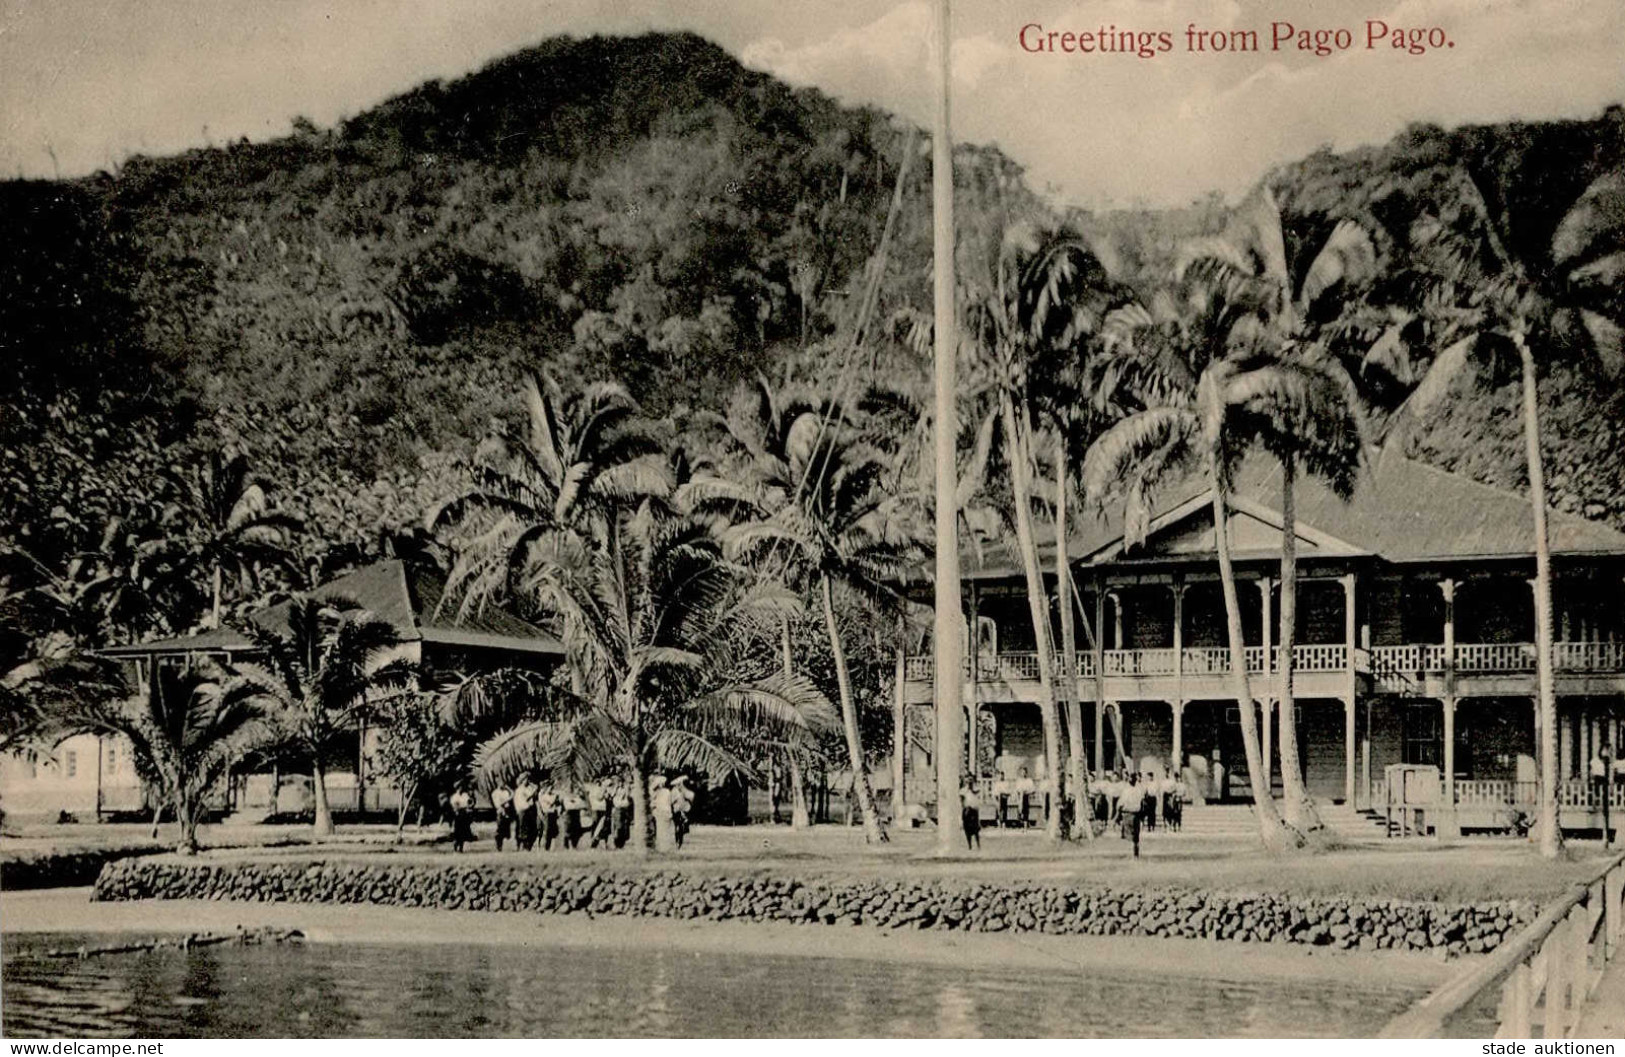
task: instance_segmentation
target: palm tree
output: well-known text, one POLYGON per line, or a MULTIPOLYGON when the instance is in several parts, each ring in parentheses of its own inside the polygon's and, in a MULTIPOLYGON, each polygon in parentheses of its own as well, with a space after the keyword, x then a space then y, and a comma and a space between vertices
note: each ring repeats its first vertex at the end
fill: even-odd
POLYGON ((888 516, 895 504, 880 486, 890 466, 883 454, 850 431, 837 425, 791 449, 793 475, 802 483, 788 501, 767 515, 734 528, 729 535, 730 551, 782 563, 783 577, 816 590, 835 667, 845 739, 866 840, 877 844, 887 839, 874 801, 835 603, 836 585, 873 599, 892 601, 892 591, 884 585, 904 569, 915 550, 888 516))
POLYGON ((1424 417, 1474 357, 1510 345, 1518 357, 1522 377, 1521 408, 1535 539, 1536 571, 1535 627, 1541 786, 1540 828, 1542 856, 1555 859, 1562 844, 1558 827, 1556 701, 1552 654, 1553 618, 1550 542, 1547 528, 1544 463, 1540 443, 1538 371, 1532 339, 1549 349, 1565 347, 1582 353, 1609 378, 1625 370, 1625 325, 1620 316, 1621 247, 1625 234, 1625 168, 1606 172, 1586 188, 1553 229, 1547 260, 1526 260, 1512 251, 1510 216, 1493 211, 1478 181, 1467 170, 1455 168, 1450 183, 1466 211, 1465 223, 1453 226, 1431 216, 1420 219, 1412 233, 1427 267, 1455 297, 1446 299, 1450 325, 1442 329, 1450 340, 1395 417, 1397 431, 1424 417))
POLYGON ((1233 361, 1218 359, 1202 372, 1193 400, 1141 410, 1106 431, 1090 449, 1082 472, 1087 493, 1098 502, 1119 489, 1126 495, 1130 512, 1124 522, 1134 520, 1133 507, 1143 506, 1162 478, 1195 462, 1204 465, 1211 489, 1216 548, 1227 621, 1230 684, 1238 707, 1252 796, 1263 842, 1271 850, 1285 849, 1294 843, 1277 810, 1265 780, 1228 534, 1228 514, 1232 479, 1239 461, 1252 440, 1237 427, 1246 416, 1261 381, 1256 369, 1241 368, 1233 361))
POLYGON ((473 486, 429 513, 428 525, 435 530, 456 526, 469 536, 449 580, 449 590, 462 592, 464 610, 474 610, 509 593, 530 559, 529 548, 561 531, 578 532, 593 540, 605 540, 612 512, 638 503, 644 496, 669 494, 671 470, 654 426, 641 418, 639 408, 622 385, 595 383, 567 396, 549 375, 526 374, 523 383, 526 418, 524 431, 506 431, 487 438, 472 469, 473 486))
POLYGON ((145 691, 131 695, 113 665, 81 665, 74 692, 51 711, 50 728, 57 739, 80 733, 121 736, 128 741, 138 774, 174 808, 179 830, 177 850, 189 854, 198 850, 196 835, 206 796, 240 756, 273 743, 279 734, 257 689, 239 682, 218 666, 205 661, 181 671, 157 667, 145 691))
MULTIPOLYGON (((678 503, 694 511, 716 511, 735 521, 769 517, 796 499, 809 469, 809 455, 827 429, 847 427, 847 415, 831 401, 796 386, 777 391, 759 374, 754 385, 742 385, 732 395, 725 418, 716 418, 726 439, 727 468, 698 472, 678 491, 678 503)), ((782 750, 788 764, 792 803, 791 830, 805 830, 810 824, 800 747, 785 745, 782 750)), ((794 674, 790 619, 786 617, 779 628, 783 671, 787 678, 794 674)), ((766 575, 778 575, 781 569, 763 569, 766 575)))
POLYGON ((260 564, 286 561, 290 534, 300 528, 298 519, 273 509, 265 483, 252 475, 246 455, 236 454, 228 456, 218 450, 209 452, 199 465, 175 477, 177 499, 166 511, 164 520, 173 536, 181 541, 181 552, 175 563, 179 574, 188 575, 194 570, 203 570, 210 578, 210 625, 216 627, 221 625, 225 575, 229 572, 241 586, 252 580, 260 564))
MULTIPOLYGON (((965 338, 977 352, 980 377, 972 381, 972 393, 1001 424, 1003 460, 1009 475, 1011 497, 1010 512, 1022 561, 1039 668, 1041 720, 1043 724, 1048 791, 1056 804, 1060 771, 1058 697, 1054 683, 1055 653, 1051 634, 1048 597, 1040 567, 1032 515, 1039 418, 1045 409, 1071 403, 1083 394, 1071 393, 1057 399, 1052 386, 1073 375, 1065 369, 1103 314, 1112 286, 1103 266, 1082 237, 1068 228, 1038 229, 1024 224, 1009 227, 981 285, 967 291, 965 338)), ((1050 811, 1045 830, 1052 839, 1060 837, 1060 811, 1050 811)), ((1074 761, 1081 751, 1081 723, 1073 753, 1074 761)))
POLYGON ((652 846, 647 778, 661 769, 701 771, 713 780, 752 774, 743 753, 768 741, 804 747, 835 723, 833 707, 807 679, 778 672, 751 676, 751 661, 738 654, 799 610, 798 600, 786 590, 756 582, 747 569, 725 560, 714 519, 672 513, 650 498, 633 511, 610 513, 606 546, 593 546, 572 533, 526 563, 518 585, 543 611, 557 616, 575 667, 583 675, 585 694, 557 694, 559 704, 549 715, 518 724, 483 744, 475 762, 486 783, 534 770, 581 782, 620 772, 631 779, 635 829, 640 847, 652 846))
POLYGON ((1250 310, 1231 326, 1230 346, 1247 346, 1278 356, 1277 382, 1292 384, 1293 421, 1277 420, 1267 447, 1282 467, 1280 613, 1277 688, 1285 819, 1301 833, 1324 828, 1305 786, 1298 748, 1294 693, 1297 567, 1296 556, 1295 484, 1300 463, 1345 499, 1352 496, 1363 447, 1359 397, 1345 371, 1320 347, 1317 331, 1337 297, 1346 297, 1376 273, 1376 252, 1369 234, 1355 221, 1340 220, 1313 256, 1298 252, 1309 263, 1303 268, 1289 251, 1281 213, 1269 186, 1262 185, 1243 203, 1228 230, 1215 238, 1198 240, 1183 248, 1180 273, 1202 272, 1204 280, 1225 290, 1229 300, 1250 310), (1298 435, 1300 429, 1313 430, 1312 438, 1298 435))
POLYGON ((326 759, 339 732, 355 728, 390 696, 412 690, 414 666, 402 656, 402 642, 395 627, 346 598, 318 598, 304 594, 290 601, 282 612, 247 628, 263 661, 237 664, 234 689, 257 694, 289 740, 297 744, 311 758, 315 806, 314 833, 319 840, 333 834, 334 828, 325 785, 326 759))

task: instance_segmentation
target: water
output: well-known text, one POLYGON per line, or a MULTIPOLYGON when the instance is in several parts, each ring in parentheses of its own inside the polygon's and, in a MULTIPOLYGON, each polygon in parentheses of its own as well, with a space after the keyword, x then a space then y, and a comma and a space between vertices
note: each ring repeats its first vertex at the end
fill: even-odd
POLYGON ((960 969, 859 960, 683 952, 563 949, 507 946, 330 944, 158 951, 70 960, 41 958, 45 950, 104 942, 112 938, 43 934, 4 937, 3 1030, 10 1037, 685 1037, 1062 1036, 1066 1037, 1367 1036, 1420 995, 1411 990, 1293 982, 1269 984, 1025 970, 960 969))

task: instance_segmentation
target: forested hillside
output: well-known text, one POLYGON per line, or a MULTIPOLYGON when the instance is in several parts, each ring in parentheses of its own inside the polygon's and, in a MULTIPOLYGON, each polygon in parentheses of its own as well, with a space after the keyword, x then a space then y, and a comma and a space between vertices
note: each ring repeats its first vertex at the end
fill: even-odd
MULTIPOLYGON (((431 82, 329 130, 298 120, 292 137, 126 161, 117 171, 75 181, 0 183, 0 526, 47 566, 101 548, 133 495, 167 510, 206 453, 240 449, 273 486, 272 503, 306 522, 300 549, 311 569, 378 549, 377 532, 416 525, 494 418, 515 413, 522 369, 543 366, 564 381, 617 378, 657 417, 718 409, 742 378, 923 382, 923 369, 884 321, 929 303, 929 158, 924 137, 880 111, 848 108, 742 68, 720 48, 690 35, 551 40, 452 83, 431 82), (860 303, 905 161, 899 209, 862 348, 850 348, 860 303)), ((1378 420, 1425 368, 1434 351, 1414 325, 1375 358, 1368 354, 1414 299, 1405 229, 1421 215, 1459 208, 1444 172, 1465 166, 1511 218, 1518 252, 1543 261, 1560 216, 1595 176, 1625 161, 1625 117, 1617 107, 1593 121, 1408 131, 1388 145, 1339 156, 1323 152, 1272 175, 1292 239, 1314 241, 1344 217, 1371 228, 1387 278, 1367 298, 1370 313, 1340 330, 1341 351, 1374 396, 1378 420)), ((1625 526, 1625 397, 1566 360, 1567 338, 1555 332, 1541 338, 1551 356, 1545 425, 1555 503, 1625 526)), ((1519 486, 1523 473, 1512 371, 1501 388, 1455 398, 1407 442, 1424 457, 1496 484, 1519 486)), ((1179 211, 1075 217, 1127 283, 1143 287, 1171 269, 1177 243, 1223 224, 1220 202, 1179 211)), ((1047 211, 997 150, 962 147, 956 167, 963 254, 973 265, 989 232, 1047 211)))

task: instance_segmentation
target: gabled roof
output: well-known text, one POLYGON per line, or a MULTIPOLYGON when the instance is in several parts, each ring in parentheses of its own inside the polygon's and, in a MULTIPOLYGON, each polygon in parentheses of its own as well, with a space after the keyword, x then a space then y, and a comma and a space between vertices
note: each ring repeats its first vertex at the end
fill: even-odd
MULTIPOLYGON (((1394 563, 1533 556, 1534 528, 1528 498, 1387 452, 1363 470, 1352 499, 1345 503, 1318 481, 1300 477, 1295 489, 1297 532, 1303 557, 1373 555, 1394 563)), ((1067 548, 1074 561, 1098 563, 1212 555, 1211 493, 1204 475, 1197 475, 1166 488, 1151 518, 1146 543, 1125 549, 1121 503, 1114 503, 1101 516, 1083 512, 1067 548)), ((1250 459, 1238 473, 1231 499, 1239 558, 1279 556, 1281 473, 1273 460, 1250 459), (1275 536, 1246 531, 1252 524, 1273 530, 1275 536), (1248 538, 1261 545, 1243 545, 1248 538)), ((1554 555, 1625 556, 1625 533, 1575 515, 1548 510, 1548 533, 1554 555)), ((983 546, 979 556, 968 554, 961 560, 967 577, 1009 576, 1021 568, 1012 542, 983 546)), ((1054 539, 1040 537, 1040 555, 1047 569, 1053 565, 1054 539)))
MULTIPOLYGON (((445 593, 445 578, 430 570, 408 569, 402 561, 392 559, 366 566, 329 582, 310 592, 319 599, 347 598, 391 625, 402 642, 416 641, 467 648, 499 649, 536 654, 563 655, 562 645, 550 634, 502 610, 490 609, 463 618, 454 606, 441 604, 445 593)), ((250 638, 232 629, 212 629, 188 636, 110 648, 100 652, 110 657, 135 657, 157 654, 240 652, 254 648, 250 638)), ((252 613, 248 620, 266 629, 285 624, 291 603, 284 602, 252 613)))

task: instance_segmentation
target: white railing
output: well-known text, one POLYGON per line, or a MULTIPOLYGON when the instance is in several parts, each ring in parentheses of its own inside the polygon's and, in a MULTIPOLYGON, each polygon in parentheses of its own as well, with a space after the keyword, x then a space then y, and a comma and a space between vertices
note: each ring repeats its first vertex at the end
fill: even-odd
POLYGON ((1173 675, 1175 667, 1175 655, 1173 649, 1142 649, 1138 650, 1110 650, 1104 652, 1104 673, 1108 676, 1148 676, 1173 675))
POLYGON ((1294 647, 1294 663, 1297 671, 1306 672, 1334 672, 1347 670, 1349 663, 1348 646, 1341 644, 1335 645, 1309 645, 1294 647))
POLYGON ((1582 671, 1625 671, 1625 642, 1554 642, 1554 666, 1559 670, 1582 671))
POLYGON ((1550 906, 1531 924, 1495 950, 1488 957, 1393 1020, 1379 1033, 1382 1038, 1431 1038, 1453 1033, 1450 1021, 1466 1009, 1486 1006, 1485 997, 1495 995, 1495 1038, 1524 1039, 1538 1037, 1553 1039, 1573 1036, 1587 1002, 1625 938, 1625 855, 1615 856, 1592 880, 1550 906))
POLYGON ((1535 670, 1535 650, 1533 644, 1519 643, 1475 644, 1458 644, 1455 648, 1455 667, 1458 672, 1523 672, 1535 670))
MULTIPOLYGON (((1526 673, 1535 671, 1535 646, 1529 643, 1459 644, 1455 648, 1455 671, 1463 673, 1526 673)), ((1555 670, 1570 672, 1625 672, 1625 642, 1558 642, 1552 647, 1555 670)), ((1443 645, 1378 646, 1371 650, 1373 672, 1380 676, 1444 672, 1448 666, 1448 652, 1443 645)))
MULTIPOLYGON (((1449 665, 1446 647, 1434 643, 1375 647, 1369 650, 1370 671, 1391 688, 1394 678, 1444 672, 1449 665)), ((1455 671, 1466 674, 1533 673, 1535 646, 1527 643, 1456 644, 1455 671)), ((1625 672, 1625 642, 1560 642, 1554 644, 1554 666, 1559 672, 1625 672)), ((1157 677, 1174 675, 1174 650, 1166 648, 1104 651, 1104 674, 1109 677, 1157 677)), ((977 662, 981 681, 1037 681, 1038 661, 1035 652, 984 653, 977 662)), ((1349 670, 1349 648, 1342 644, 1299 645, 1294 649, 1295 669, 1302 673, 1334 673, 1349 670)), ((1229 671, 1228 647, 1186 647, 1180 652, 1181 670, 1185 676, 1223 675, 1229 671)), ((933 677, 934 658, 924 654, 905 659, 905 679, 928 683, 933 677)), ((1258 673, 1274 670, 1266 667, 1264 647, 1250 646, 1245 649, 1248 671, 1258 673)), ((1094 676, 1093 651, 1078 651, 1076 678, 1094 676)), ((1058 653, 1055 666, 1058 679, 1067 675, 1064 663, 1058 653)), ((1279 664, 1279 647, 1274 655, 1279 664)), ((971 667, 967 657, 965 671, 971 667)))

